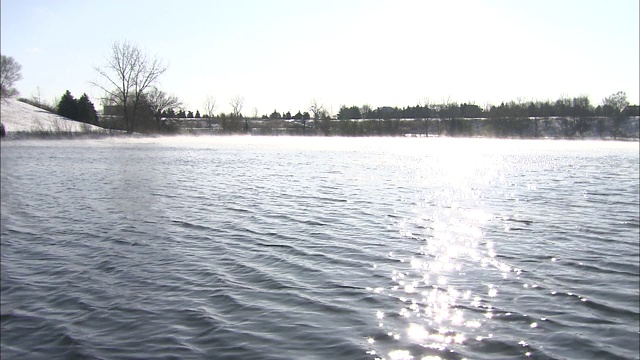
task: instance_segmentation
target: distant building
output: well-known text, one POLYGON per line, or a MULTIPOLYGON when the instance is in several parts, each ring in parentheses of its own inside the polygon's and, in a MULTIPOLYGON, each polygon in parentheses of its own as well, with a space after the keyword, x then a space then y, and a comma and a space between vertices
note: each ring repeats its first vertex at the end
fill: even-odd
POLYGON ((382 114, 390 114, 395 112, 396 110, 392 107, 387 106, 383 106, 383 107, 378 108, 378 111, 382 114))
POLYGON ((122 115, 121 114, 121 110, 119 106, 113 105, 104 105, 103 108, 103 115, 112 116, 122 115))

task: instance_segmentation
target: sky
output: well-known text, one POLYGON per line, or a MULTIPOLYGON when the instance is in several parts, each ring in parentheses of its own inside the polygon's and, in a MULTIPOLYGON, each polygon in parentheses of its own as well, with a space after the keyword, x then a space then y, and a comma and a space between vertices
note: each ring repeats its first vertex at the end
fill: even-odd
POLYGON ((68 89, 75 98, 87 93, 98 109, 104 93, 92 83, 106 84, 95 69, 104 68, 113 43, 126 41, 137 46, 151 59, 158 58, 169 67, 159 79, 158 88, 181 99, 187 111, 203 110, 206 97, 216 98, 217 112, 231 112, 230 99, 239 96, 244 99, 242 114, 307 111, 314 100, 336 114, 341 105, 399 106, 445 102, 474 103, 481 106, 511 101, 555 100, 561 97, 588 96, 594 105, 601 104, 603 98, 623 90, 632 104, 640 104, 640 15, 639 0, 252 0, 1 0, 0 47, 2 55, 13 57, 22 67, 22 79, 16 85, 22 97, 36 97, 52 103, 68 89))

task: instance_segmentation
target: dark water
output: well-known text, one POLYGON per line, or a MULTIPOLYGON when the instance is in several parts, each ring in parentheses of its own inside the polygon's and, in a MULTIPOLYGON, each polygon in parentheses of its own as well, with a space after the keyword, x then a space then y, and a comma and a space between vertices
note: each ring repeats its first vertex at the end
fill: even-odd
POLYGON ((1 144, 1 358, 5 359, 205 359, 513 359, 637 359, 639 342, 639 143, 438 139, 237 138, 116 139, 65 141, 6 141, 1 144))

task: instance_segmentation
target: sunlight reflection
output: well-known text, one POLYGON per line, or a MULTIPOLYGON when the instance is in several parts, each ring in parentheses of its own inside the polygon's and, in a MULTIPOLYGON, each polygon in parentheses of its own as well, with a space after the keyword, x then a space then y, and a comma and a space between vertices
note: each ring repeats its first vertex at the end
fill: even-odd
MULTIPOLYGON (((435 176, 446 182, 447 187, 415 191, 413 200, 408 194, 402 194, 402 205, 411 204, 410 215, 394 220, 399 235, 416 245, 414 249, 398 248, 388 252, 388 257, 403 265, 390 269, 391 284, 383 291, 398 301, 399 306, 393 311, 387 311, 388 319, 381 310, 375 314, 381 328, 383 316, 385 326, 390 338, 398 341, 388 354, 390 359, 440 359, 436 356, 422 357, 417 347, 404 347, 411 344, 438 351, 452 350, 468 341, 480 341, 493 336, 482 332, 484 325, 494 321, 496 314, 491 304, 500 296, 500 282, 520 275, 520 271, 502 260, 498 255, 498 244, 491 238, 484 239, 484 230, 487 224, 502 219, 487 212, 477 205, 483 204, 482 191, 469 185, 497 181, 501 175, 486 158, 480 157, 462 159, 457 157, 448 164, 442 164, 442 171, 437 174, 419 174, 420 180, 435 176), (433 213, 424 212, 427 209, 434 209, 433 213)), ((517 194, 512 191, 507 195, 515 198, 517 194)))
POLYGON ((479 321, 475 321, 476 320, 472 321, 467 321, 465 324, 466 327, 471 328, 478 328, 482 325, 481 324, 479 321))
POLYGON ((390 360, 410 360, 414 359, 414 358, 409 351, 405 350, 395 350, 388 353, 390 360))
POLYGON ((409 337, 414 340, 419 341, 424 341, 428 338, 429 334, 429 333, 424 327, 424 326, 413 323, 412 322, 407 330, 407 332, 409 337))

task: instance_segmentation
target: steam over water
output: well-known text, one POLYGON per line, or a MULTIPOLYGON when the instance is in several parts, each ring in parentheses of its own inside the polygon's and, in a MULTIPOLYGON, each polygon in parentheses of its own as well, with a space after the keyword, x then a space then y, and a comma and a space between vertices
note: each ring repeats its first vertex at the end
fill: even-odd
POLYGON ((169 359, 512 359, 637 359, 639 323, 639 143, 465 139, 363 138, 214 137, 53 141, 3 141, 1 153, 1 359, 169 359))

